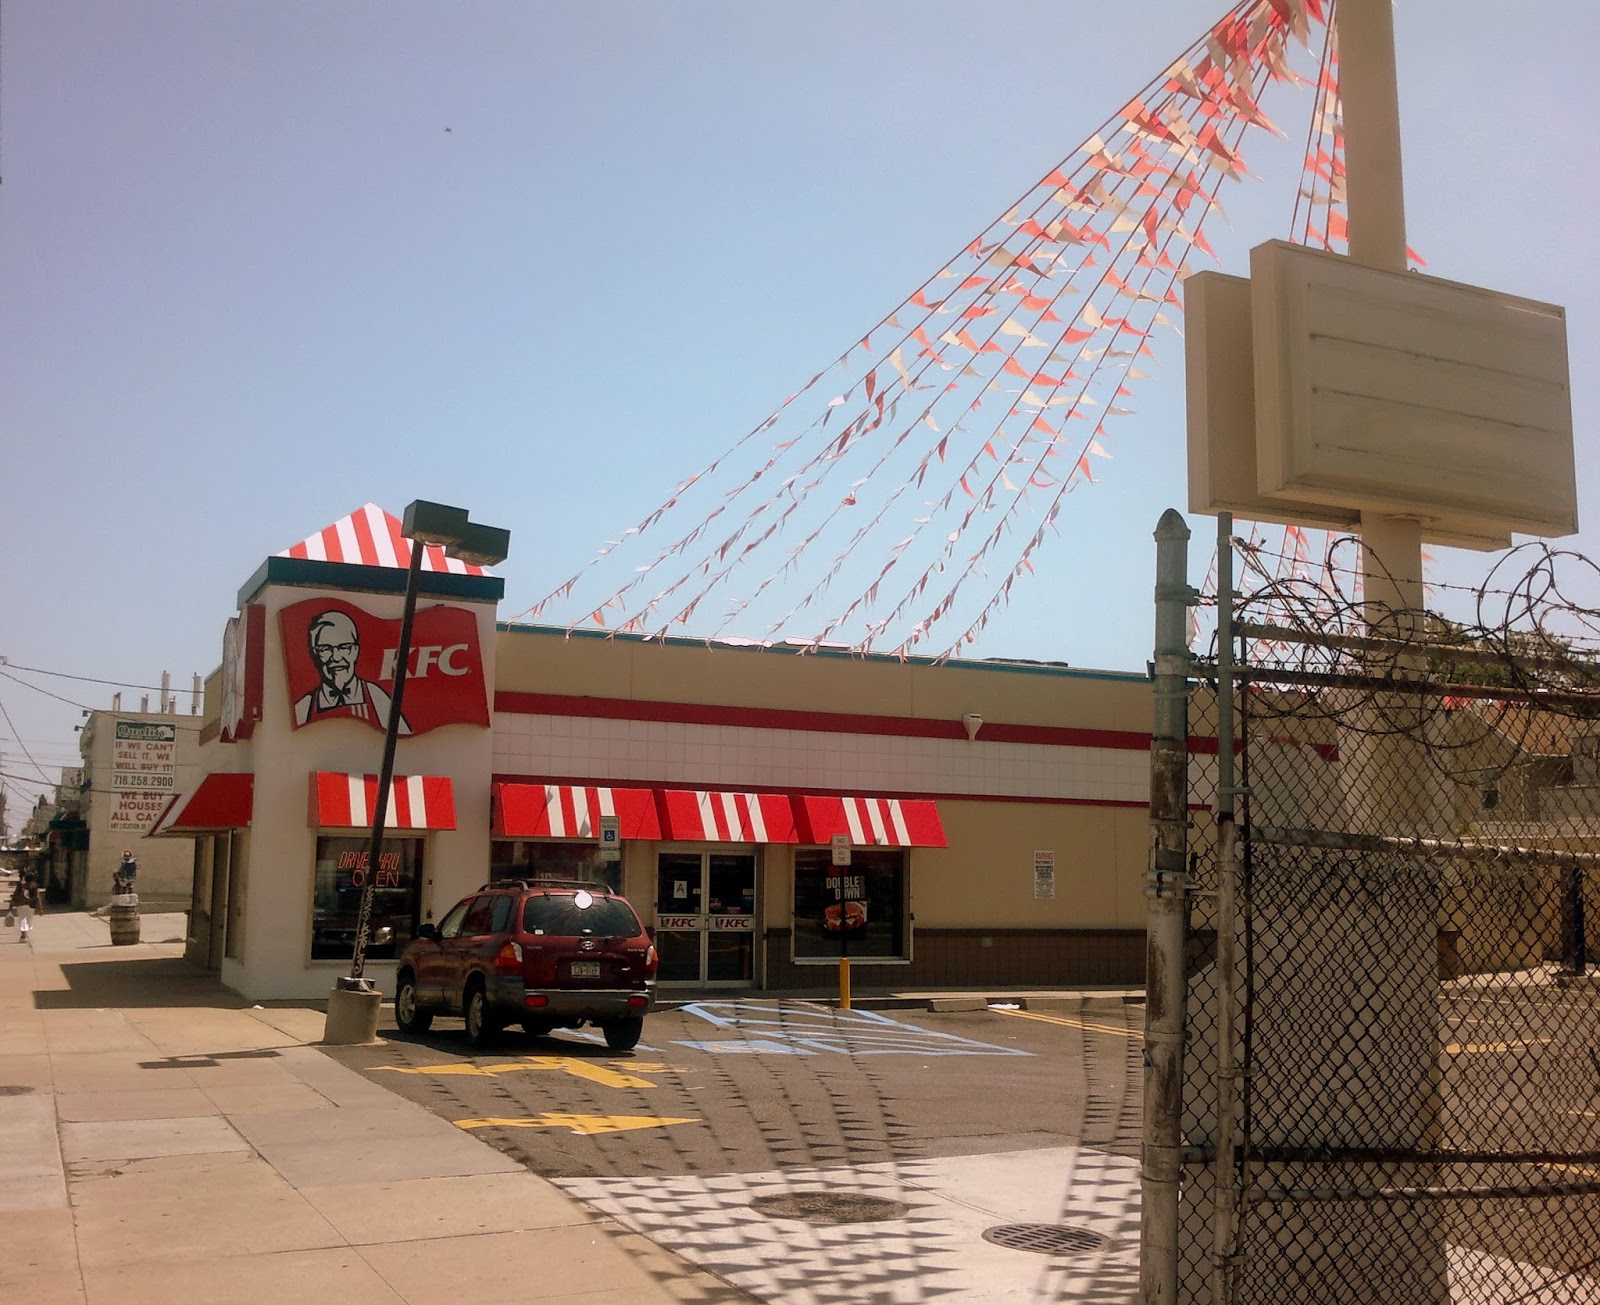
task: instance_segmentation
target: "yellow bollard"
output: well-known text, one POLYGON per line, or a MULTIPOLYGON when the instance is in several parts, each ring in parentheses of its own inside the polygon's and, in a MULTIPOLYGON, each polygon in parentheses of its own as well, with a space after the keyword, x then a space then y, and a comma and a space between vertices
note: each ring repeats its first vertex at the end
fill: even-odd
POLYGON ((850 971, 850 962, 848 956, 841 956, 839 964, 839 982, 840 996, 839 1009, 844 1010, 851 1010, 850 971))

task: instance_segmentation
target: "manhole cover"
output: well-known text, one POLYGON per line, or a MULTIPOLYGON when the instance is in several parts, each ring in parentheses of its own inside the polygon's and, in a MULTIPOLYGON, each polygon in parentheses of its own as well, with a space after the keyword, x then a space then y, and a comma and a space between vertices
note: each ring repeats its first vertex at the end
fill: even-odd
POLYGON ((985 1240, 1002 1247, 1048 1255, 1068 1255, 1083 1254, 1104 1249, 1109 1243, 1105 1237, 1085 1229, 1055 1224, 1014 1224, 996 1226, 985 1230, 982 1235, 985 1240))
POLYGON ((36 1089, 30 1086, 18 1085, 0 1085, 0 1096, 13 1096, 26 1094, 34 1092, 36 1089))
POLYGON ((846 1224, 891 1220, 903 1218, 910 1208, 903 1202, 859 1194, 823 1192, 802 1192, 759 1197, 751 1202, 751 1208, 770 1217, 801 1220, 814 1223, 846 1224))

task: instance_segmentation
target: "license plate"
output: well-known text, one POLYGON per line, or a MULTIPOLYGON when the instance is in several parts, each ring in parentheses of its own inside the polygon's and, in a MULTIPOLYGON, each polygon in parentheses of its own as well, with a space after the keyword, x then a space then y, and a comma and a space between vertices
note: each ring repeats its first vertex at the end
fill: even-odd
POLYGON ((575 961, 571 963, 570 970, 571 975, 576 978, 598 978, 601 973, 601 966, 599 961, 575 961))

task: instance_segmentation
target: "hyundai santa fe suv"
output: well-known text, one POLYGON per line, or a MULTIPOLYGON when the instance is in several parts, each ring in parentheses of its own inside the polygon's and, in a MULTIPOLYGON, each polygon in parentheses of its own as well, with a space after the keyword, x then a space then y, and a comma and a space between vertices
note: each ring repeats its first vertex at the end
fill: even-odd
POLYGON ((424 923, 398 959, 395 1022, 403 1033, 424 1033, 437 1013, 463 1016, 469 1041, 477 1048, 489 1044, 503 1027, 515 1023, 536 1037, 558 1027, 598 1026, 612 1050, 631 1050, 641 1037, 644 1016, 653 1006, 658 952, 628 900, 597 884, 504 881, 489 884, 452 907, 436 926, 424 923))

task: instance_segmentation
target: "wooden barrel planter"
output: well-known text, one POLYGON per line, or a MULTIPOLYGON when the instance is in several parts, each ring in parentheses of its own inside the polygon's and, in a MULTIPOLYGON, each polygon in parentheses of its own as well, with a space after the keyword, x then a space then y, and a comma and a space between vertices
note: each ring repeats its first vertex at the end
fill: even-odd
POLYGON ((111 941, 113 945, 137 944, 140 940, 140 919, 137 901, 130 905, 112 903, 108 913, 111 941))

